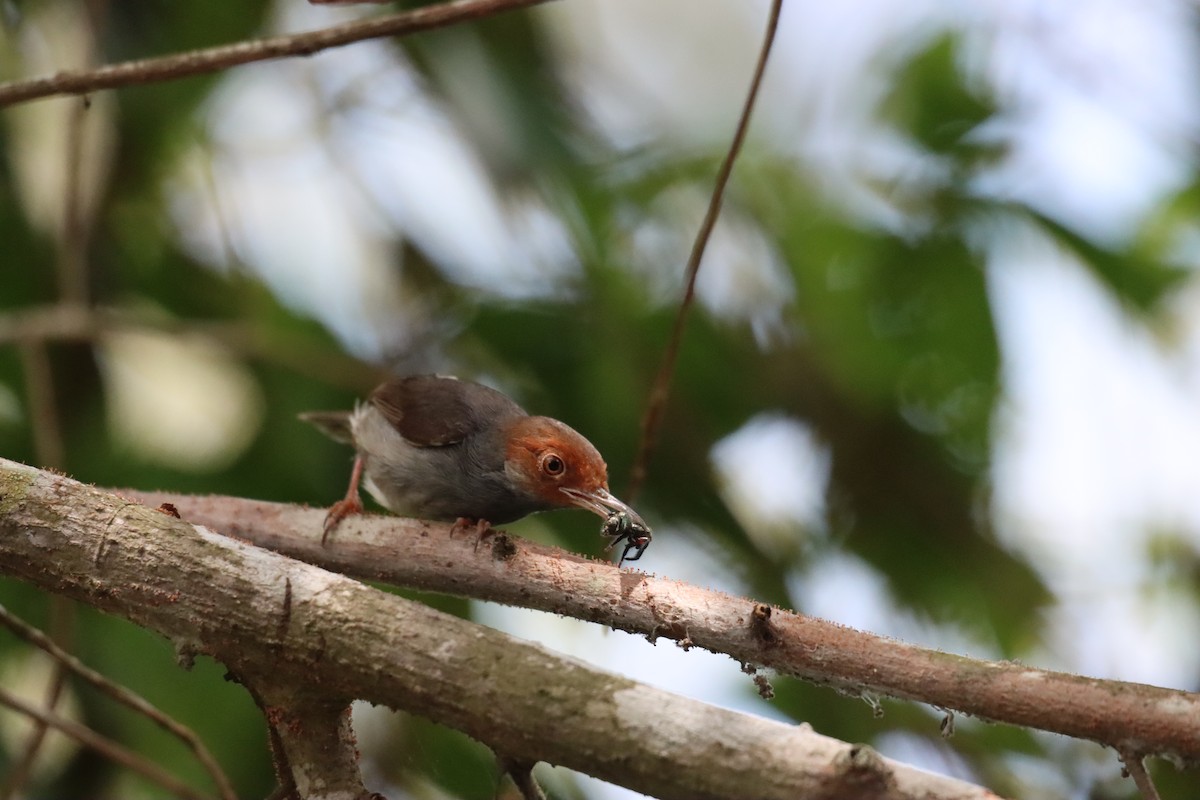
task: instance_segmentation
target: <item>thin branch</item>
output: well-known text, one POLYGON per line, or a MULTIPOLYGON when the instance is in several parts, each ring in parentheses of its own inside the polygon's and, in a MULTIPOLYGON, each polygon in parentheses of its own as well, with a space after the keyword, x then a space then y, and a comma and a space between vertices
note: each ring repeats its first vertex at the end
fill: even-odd
POLYGON ((72 105, 68 122, 67 150, 64 161, 65 169, 63 208, 63 222, 57 260, 60 299, 63 303, 84 306, 88 305, 90 292, 87 264, 87 253, 92 221, 84 219, 84 206, 83 177, 85 173, 83 159, 85 133, 91 102, 86 96, 72 105))
POLYGON ((247 63, 297 56, 306 56, 320 51, 374 38, 409 35, 543 3, 548 0, 455 0, 395 14, 370 18, 303 33, 270 37, 89 69, 61 71, 52 75, 0 83, 0 108, 36 99, 64 95, 77 95, 106 89, 168 81, 210 73, 247 63))
MULTIPOLYGON (((19 348, 26 389, 26 402, 29 409, 35 456, 44 467, 58 469, 64 468, 65 448, 52 370, 45 341, 21 341, 19 348)), ((32 773, 47 732, 47 724, 35 719, 21 750, 13 759, 11 766, 0 785, 0 800, 7 800, 20 792, 32 773)), ((65 643, 73 612, 71 602, 56 596, 51 603, 54 633, 61 643, 65 643)), ((52 712, 57 705, 65 686, 65 670, 61 664, 55 664, 49 678, 44 699, 45 710, 52 712)))
POLYGON ((236 800, 237 796, 229 780, 211 754, 194 732, 169 716, 138 695, 126 688, 118 685, 85 665, 75 657, 61 648, 42 632, 14 616, 0 604, 0 622, 15 634, 43 650, 69 670, 114 700, 145 716, 181 740, 193 753, 197 759, 209 773, 222 798, 236 800))
POLYGON ((1143 800, 1160 800, 1159 794, 1145 766, 1144 758, 1140 753, 1132 751, 1119 751, 1120 759, 1124 765, 1125 771, 1133 780, 1143 800))
MULTIPOLYGON (((0 800, 6 800, 20 792, 33 773, 37 758, 45 739, 48 727, 44 722, 35 719, 22 751, 15 759, 0 789, 0 800)), ((74 619, 74 604, 69 600, 57 595, 51 597, 51 630, 54 641, 39 632, 39 636, 56 649, 62 651, 58 643, 67 644, 74 619)), ((53 712, 66 688, 67 668, 59 661, 54 664, 46 690, 43 706, 47 712, 53 712)))
MULTIPOLYGON (((56 262, 60 301, 65 305, 86 306, 88 301, 87 245, 91 226, 84 221, 83 174, 83 155, 90 100, 83 98, 71 107, 68 112, 62 206, 63 212, 56 262)), ((45 343, 25 341, 20 348, 28 387, 27 393, 33 427, 35 449, 38 459, 45 467, 64 468, 65 446, 61 429, 51 366, 47 356, 45 343)), ((0 800, 7 800, 23 787, 31 774, 45 740, 47 725, 35 719, 21 753, 15 759, 0 789, 0 800)), ((52 602, 52 615, 57 624, 52 628, 57 639, 65 644, 66 634, 74 615, 73 604, 56 596, 52 602)), ((66 669, 61 662, 55 664, 49 680, 44 703, 45 710, 52 712, 58 704, 66 682, 66 669)), ((94 35, 96 28, 94 23, 90 31, 94 35)))
POLYGON ((380 371, 318 341, 296 341, 295 336, 275 337, 262 327, 240 322, 216 322, 175 319, 158 314, 148 314, 121 308, 84 308, 62 304, 31 308, 7 315, 0 314, 0 346, 7 343, 68 341, 95 343, 108 333, 127 331, 145 331, 206 337, 235 353, 289 368, 299 374, 317 378, 325 383, 365 391, 376 385, 381 378, 380 371))
MULTIPOLYGON (((856 789, 869 784, 877 800, 972 800, 995 797, 984 789, 882 759, 868 748, 835 741, 809 729, 705 704, 596 669, 529 642, 192 524, 59 475, 0 460, 0 572, 67 596, 166 636, 178 647, 215 658, 246 684, 296 692, 318 691, 325 697, 354 697, 408 711, 448 725, 515 759, 550 761, 660 798, 775 798, 864 796, 856 789)), ((619 598, 623 579, 634 592, 642 576, 606 567, 605 600, 619 598)), ((491 571, 501 573, 524 560, 521 553, 495 561, 491 571)), ((450 526, 427 526, 424 534, 440 541, 450 526)))
POLYGON ((0 688, 0 704, 29 717, 57 730, 100 753, 110 760, 127 768, 158 784, 174 795, 192 800, 209 800, 208 796, 198 792, 155 764, 77 722, 38 708, 0 688))
POLYGON ((63 469, 65 449, 51 365, 47 354, 45 340, 19 338, 19 351, 26 389, 25 398, 32 424, 31 428, 35 455, 41 465, 47 468, 63 469))
POLYGON ((741 150, 776 35, 783 0, 772 0, 765 33, 753 76, 732 140, 720 168, 706 213, 693 245, 686 267, 686 286, 659 369, 655 377, 647 407, 641 423, 641 435, 637 454, 633 462, 626 500, 633 504, 644 483, 669 397, 670 385, 678 357, 688 313, 693 305, 697 276, 706 247, 719 215, 725 190, 737 157, 741 150))
POLYGON ((920 702, 990 720, 1063 734, 1116 748, 1135 747, 1141 752, 1200 763, 1200 694, 1126 682, 1095 679, 1008 662, 990 662, 924 648, 737 597, 595 561, 498 532, 482 541, 474 532, 454 533, 451 526, 395 517, 352 517, 344 521, 326 548, 321 545, 323 510, 217 496, 205 497, 121 490, 122 496, 139 499, 151 508, 170 501, 186 520, 329 569, 375 581, 546 611, 729 655, 736 660, 852 693, 864 693, 920 702))

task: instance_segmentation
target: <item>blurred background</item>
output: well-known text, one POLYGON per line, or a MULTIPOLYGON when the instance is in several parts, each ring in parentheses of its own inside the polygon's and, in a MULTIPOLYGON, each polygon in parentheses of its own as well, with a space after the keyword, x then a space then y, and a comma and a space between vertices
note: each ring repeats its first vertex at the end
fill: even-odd
MULTIPOLYGON (((658 449, 637 506, 657 535, 638 567, 952 652, 1192 690, 1200 689, 1200 334, 1197 14, 1189 1, 787 3, 760 102, 702 270, 658 449)), ((302 410, 348 407, 384 373, 443 372, 484 381, 584 432, 607 457, 615 493, 625 491, 648 393, 681 293, 684 264, 749 82, 767 13, 764 0, 562 0, 537 9, 397 41, 381 40, 207 77, 22 105, 0 113, 0 456, 59 469, 100 486, 221 493, 326 506, 344 493, 351 454, 295 420, 302 410)), ((939 709, 839 694, 780 677, 766 702, 733 660, 538 613, 425 595, 422 600, 672 691, 788 721, 1022 798, 1132 798, 1115 755, 1091 744, 960 718, 944 740, 939 709)), ((329 25, 378 10, 311 8, 302 2, 108 3, 103 0, 2 0, 0 79, 14 78, 329 25)), ((189 724, 209 743, 244 797, 263 796, 273 787, 264 727, 249 697, 207 659, 186 673, 162 639, 0 579, 0 602, 65 640, 82 659, 189 724)), ((357 719, 369 788, 411 798, 492 798, 496 771, 485 748, 427 721, 362 707, 357 719)), ((161 791, 53 737, 24 793, 37 797, 156 797, 161 791)), ((71 683, 60 707, 206 788, 200 767, 150 723, 71 683)), ((510 527, 520 535, 602 556, 595 517, 583 513, 542 515, 510 527)), ((0 681, 44 696, 47 665, 1 634, 0 681)), ((625 798, 633 793, 543 764, 537 773, 555 798, 625 798)), ((0 711, 0 776, 24 749, 23 723, 0 711)), ((1197 776, 1153 764, 1163 796, 1181 797, 1197 776)))

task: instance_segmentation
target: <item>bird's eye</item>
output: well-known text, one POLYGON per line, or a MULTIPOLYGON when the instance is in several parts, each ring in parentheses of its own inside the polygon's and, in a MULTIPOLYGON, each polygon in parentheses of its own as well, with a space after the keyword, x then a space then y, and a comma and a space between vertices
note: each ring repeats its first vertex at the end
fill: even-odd
POLYGON ((556 454, 552 453, 543 457, 541 461, 541 468, 547 475, 555 477, 565 473, 566 465, 562 458, 556 454))

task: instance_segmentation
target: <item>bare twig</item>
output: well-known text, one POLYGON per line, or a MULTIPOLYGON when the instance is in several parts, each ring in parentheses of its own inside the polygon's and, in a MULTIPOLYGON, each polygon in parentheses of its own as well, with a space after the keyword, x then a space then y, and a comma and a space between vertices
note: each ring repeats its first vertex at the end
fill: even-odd
POLYGON ((124 687, 117 685, 101 674, 91 669, 56 644, 42 632, 14 616, 4 607, 0 605, 0 622, 15 634, 46 652, 66 668, 116 701, 142 714, 183 741, 209 773, 221 796, 227 800, 236 800, 237 795, 227 777, 203 743, 190 729, 168 716, 143 698, 124 687))
MULTIPOLYGON (((62 203, 63 212, 56 263, 60 303, 84 308, 88 301, 87 243, 90 226, 84 219, 83 176, 83 154, 89 101, 84 98, 71 107, 68 116, 62 203)), ((60 469, 64 468, 65 449, 51 367, 44 342, 26 340, 20 346, 37 459, 45 466, 60 469)), ((7 800, 22 788, 32 773, 47 732, 47 724, 35 719, 21 753, 15 758, 0 788, 0 800, 7 800)), ((51 600, 54 638, 64 645, 74 616, 73 604, 63 598, 57 596, 51 600)), ((54 666, 49 678, 44 703, 45 710, 52 712, 59 702, 66 683, 66 668, 59 661, 54 666)))
POLYGON ((704 252, 719 215, 725 190, 745 138, 777 30, 783 0, 773 0, 769 13, 766 30, 751 83, 733 137, 718 174, 706 213, 693 245, 686 267, 686 285, 664 354, 654 381, 646 410, 641 423, 641 435, 637 454, 633 462, 626 500, 633 504, 645 481, 650 459, 657 442, 658 433, 669 397, 670 387, 688 314, 693 304, 697 277, 704 252))
MULTIPOLYGON (((52 371, 45 342, 24 340, 19 347, 26 387, 26 402, 29 410, 35 455, 39 462, 47 468, 60 469, 64 467, 65 449, 52 371)), ((0 784, 0 800, 7 800, 17 794, 26 783, 32 773, 47 732, 47 724, 35 719, 23 746, 0 784)), ((73 616, 72 603, 56 596, 51 601, 53 632, 58 642, 65 645, 73 616)), ((65 686, 65 670, 61 664, 55 664, 49 677, 43 702, 47 711, 55 710, 65 686)))
MULTIPOLYGON (((0 800, 6 800, 20 792, 33 773, 37 758, 45 739, 48 728, 47 724, 34 718, 32 727, 21 752, 17 757, 0 787, 0 800)), ((65 644, 70 639, 70 632, 74 619, 74 604, 68 599, 54 595, 51 599, 51 630, 54 640, 39 633, 41 637, 57 649, 62 650, 57 643, 65 644)), ((49 713, 54 711, 66 686, 66 667, 60 662, 56 662, 47 684, 43 706, 49 713)))
POLYGON ((136 498, 152 508, 167 500, 175 505, 185 520, 339 572, 403 586, 548 611, 652 637, 671 639, 840 690, 916 701, 994 721, 1046 730, 1119 748, 1134 745, 1141 752, 1200 763, 1200 694, 1125 682, 1094 679, 1010 662, 990 662, 936 651, 684 583, 617 568, 504 534, 515 546, 515 553, 500 560, 471 533, 454 533, 450 526, 400 518, 363 516, 346 519, 327 548, 321 546, 323 510, 232 498, 121 491, 122 496, 136 498))
POLYGON ((25 395, 31 421, 34 451, 39 462, 46 468, 63 469, 65 451, 51 366, 46 351, 45 341, 34 337, 13 337, 21 344, 19 349, 26 388, 25 395))
POLYGON ((426 6, 395 14, 370 18, 303 33, 277 36, 89 69, 62 71, 52 75, 0 83, 0 107, 46 97, 83 94, 100 90, 174 80, 209 73, 252 62, 308 55, 324 50, 374 38, 409 35, 543 3, 548 0, 454 0, 450 2, 426 6))
POLYGON ((36 707, 0 688, 0 704, 32 718, 73 738, 82 744, 95 750, 110 760, 140 774, 149 780, 161 786, 173 795, 191 800, 208 800, 208 796, 198 792, 152 762, 95 732, 82 724, 36 707))
POLYGON ((87 265, 87 246, 92 221, 84 219, 83 174, 83 152, 90 100, 84 96, 72 105, 68 122, 67 151, 65 156, 66 173, 64 183, 63 224, 58 256, 59 298, 64 304, 87 306, 90 292, 87 265))
POLYGON ((321 379, 325 383, 365 391, 376 385, 381 377, 379 369, 357 360, 320 342, 309 341, 297 342, 294 336, 274 337, 260 327, 248 323, 183 320, 117 308, 86 308, 64 305, 52 305, 26 309, 21 312, 0 316, 0 343, 66 341, 95 342, 108 333, 127 331, 146 331, 185 335, 193 334, 208 338, 236 353, 286 367, 300 374, 321 379))
POLYGON ((1118 752, 1126 772, 1133 780, 1143 800, 1160 800, 1159 794, 1145 766, 1143 755, 1134 751, 1127 750, 1118 752))

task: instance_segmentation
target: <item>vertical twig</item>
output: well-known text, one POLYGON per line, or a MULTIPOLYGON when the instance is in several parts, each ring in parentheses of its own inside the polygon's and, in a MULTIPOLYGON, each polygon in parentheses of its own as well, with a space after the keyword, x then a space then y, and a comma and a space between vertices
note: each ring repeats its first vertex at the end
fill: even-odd
MULTIPOLYGON (((64 307, 85 308, 89 302, 87 255, 90 221, 86 220, 83 177, 85 138, 90 100, 85 96, 72 102, 67 126, 66 149, 64 153, 65 177, 63 184, 63 217, 57 258, 58 302, 64 307)), ((28 341, 21 347, 36 457, 43 466, 61 470, 65 465, 65 448, 52 371, 45 343, 28 341)), ((28 782, 48 731, 48 723, 42 718, 34 717, 31 731, 23 749, 0 788, 0 800, 8 800, 28 782)), ((51 600, 51 637, 56 646, 66 647, 73 627, 74 608, 70 601, 55 595, 51 600)), ((55 662, 43 703, 47 712, 53 712, 66 688, 67 668, 61 660, 55 662)))
MULTIPOLYGON (((46 468, 62 469, 64 462, 64 446, 51 368, 45 342, 26 340, 19 347, 26 386, 26 400, 29 410, 36 459, 46 468)), ((7 800, 17 794, 30 778, 49 726, 41 719, 34 716, 28 737, 0 786, 0 800, 7 800)), ((69 639, 74 607, 69 599, 56 595, 50 599, 51 634, 56 644, 65 646, 69 639)), ((56 706, 66 685, 66 672, 61 663, 55 663, 46 687, 44 707, 51 712, 56 706)))
POLYGON ((28 339, 21 342, 19 349, 21 364, 26 386, 26 404, 29 410, 35 458, 43 468, 59 470, 64 469, 65 451, 51 366, 45 342, 28 339))
POLYGON ((686 286, 659 369, 656 375, 641 424, 641 436, 625 499, 632 504, 645 482, 649 462, 655 446, 669 396, 670 384, 677 360, 688 312, 693 304, 696 280, 703 255, 721 208, 724 193, 735 161, 743 144, 776 33, 783 0, 773 0, 769 13, 766 30, 751 83, 747 93, 734 135, 719 171, 707 211, 699 230, 686 266, 686 286))
POLYGON ((1131 751, 1119 751, 1119 756, 1124 766, 1124 772, 1132 778, 1143 800, 1160 800, 1159 794, 1146 768, 1142 754, 1131 751))
POLYGON ((84 96, 73 102, 68 123, 67 148, 65 155, 66 177, 64 185, 63 212, 64 216, 58 261, 59 298, 61 303, 82 307, 89 303, 89 282, 86 261, 90 224, 84 217, 83 180, 83 156, 87 113, 90 108, 90 98, 84 96))

